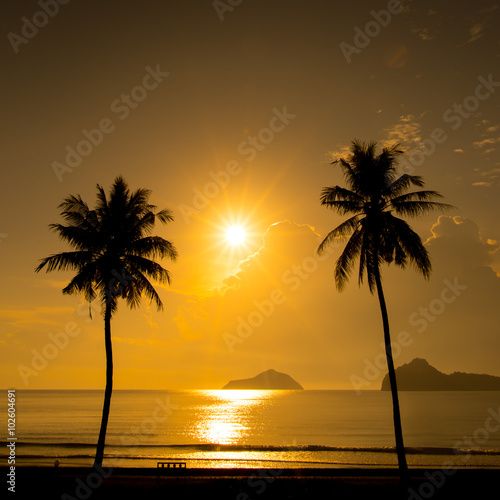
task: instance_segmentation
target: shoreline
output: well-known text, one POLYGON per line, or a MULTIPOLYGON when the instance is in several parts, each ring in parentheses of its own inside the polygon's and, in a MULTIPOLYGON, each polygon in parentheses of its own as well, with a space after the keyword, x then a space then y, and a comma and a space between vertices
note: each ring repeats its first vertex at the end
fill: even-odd
MULTIPOLYGON (((160 498, 206 498, 214 495, 217 499, 249 500, 253 498, 294 499, 323 497, 326 490, 331 498, 358 498, 383 499, 409 498, 416 500, 423 498, 450 499, 488 496, 488 492, 496 490, 500 481, 500 469, 494 469, 410 469, 411 480, 410 491, 402 492, 397 468, 335 468, 257 469, 253 468, 239 469, 201 469, 111 468, 94 469, 89 467, 16 466, 16 498, 33 498, 40 497, 69 500, 77 499, 106 499, 118 497, 122 500, 160 498)), ((7 474, 9 468, 2 465, 2 473, 7 474)))

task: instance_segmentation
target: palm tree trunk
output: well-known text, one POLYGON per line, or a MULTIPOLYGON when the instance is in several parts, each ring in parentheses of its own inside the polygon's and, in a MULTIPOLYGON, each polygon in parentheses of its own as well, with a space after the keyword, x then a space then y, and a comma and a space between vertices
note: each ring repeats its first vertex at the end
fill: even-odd
POLYGON ((106 363, 106 384, 104 398, 100 431, 97 446, 94 467, 102 467, 107 426, 109 415, 113 382, 113 360, 112 353, 111 330, 111 304, 107 300, 104 320, 105 322, 105 341, 106 363))
POLYGON ((384 339, 388 368, 393 406, 393 417, 395 434, 396 448, 399 466, 400 478, 403 485, 407 485, 409 481, 409 473, 406 458, 403 437, 400 412, 398 395, 396 377, 393 360, 387 309, 383 292, 380 274, 376 271, 375 278, 378 295, 382 316, 384 332, 384 339))

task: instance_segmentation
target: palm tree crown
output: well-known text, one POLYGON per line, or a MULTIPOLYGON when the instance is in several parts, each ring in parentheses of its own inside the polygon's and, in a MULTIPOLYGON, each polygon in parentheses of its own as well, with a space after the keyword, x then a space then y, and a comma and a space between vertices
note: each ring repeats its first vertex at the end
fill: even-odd
POLYGON ((396 170, 397 158, 404 152, 396 145, 386 148, 376 156, 376 142, 365 144, 353 140, 350 157, 336 160, 331 164, 340 163, 348 188, 337 186, 324 188, 320 199, 321 204, 331 208, 341 215, 351 214, 351 217, 332 230, 321 243, 318 249, 320 253, 337 238, 350 237, 342 254, 336 263, 335 274, 336 287, 340 290, 344 288, 353 269, 355 260, 359 257, 360 261, 358 281, 361 284, 365 275, 371 292, 375 291, 376 277, 382 263, 394 263, 404 269, 409 262, 428 279, 431 271, 431 265, 428 253, 419 237, 404 220, 395 216, 417 216, 422 215, 434 209, 444 209, 451 206, 429 200, 442 197, 437 191, 422 190, 406 192, 411 186, 424 187, 422 177, 405 174, 398 176, 396 170))
POLYGON ((117 177, 110 191, 109 200, 101 186, 97 184, 97 201, 95 209, 90 209, 80 196, 68 196, 59 206, 62 210, 61 215, 67 224, 51 224, 50 228, 59 234, 60 238, 67 241, 75 251, 64 252, 44 258, 36 269, 37 272, 46 267, 47 272, 55 270, 77 270, 76 274, 62 292, 66 294, 82 293, 89 302, 99 297, 104 308, 109 305, 111 314, 116 311, 118 298, 124 298, 130 307, 137 307, 143 294, 156 303, 158 309, 162 309, 163 303, 148 278, 156 280, 161 283, 170 282, 170 273, 151 259, 155 257, 176 259, 178 253, 172 243, 158 236, 149 236, 157 219, 164 224, 174 219, 170 210, 162 210, 155 213, 156 207, 148 203, 150 191, 142 188, 131 193, 123 177, 117 177))

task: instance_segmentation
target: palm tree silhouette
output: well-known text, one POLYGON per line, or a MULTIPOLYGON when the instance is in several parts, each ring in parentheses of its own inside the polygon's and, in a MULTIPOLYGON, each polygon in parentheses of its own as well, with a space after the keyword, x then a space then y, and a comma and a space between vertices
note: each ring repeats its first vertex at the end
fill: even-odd
POLYGON ((420 238, 405 221, 395 215, 415 217, 436 209, 446 209, 452 206, 429 200, 442 197, 438 192, 426 190, 406 192, 411 186, 423 187, 422 177, 405 174, 398 176, 396 170, 397 158, 404 153, 397 145, 385 148, 376 156, 377 142, 362 143, 354 139, 351 146, 351 154, 346 158, 335 160, 332 164, 340 163, 348 189, 338 186, 324 188, 321 195, 320 202, 341 215, 352 215, 328 234, 317 248, 320 254, 338 238, 349 238, 335 268, 335 285, 340 292, 344 288, 354 267, 355 261, 359 256, 359 266, 358 285, 362 284, 365 274, 371 294, 377 291, 382 315, 385 346, 392 397, 396 448, 401 479, 405 484, 409 478, 404 446, 396 380, 391 345, 388 315, 382 285, 380 268, 383 263, 394 263, 404 269, 409 262, 427 279, 431 272, 430 258, 420 238))
POLYGON ((163 308, 162 301, 148 278, 163 283, 170 283, 170 272, 149 258, 165 258, 176 259, 177 251, 172 243, 158 236, 150 236, 156 220, 165 224, 173 220, 172 212, 167 209, 155 212, 156 207, 148 203, 150 191, 142 188, 131 193, 125 180, 120 176, 114 180, 108 199, 102 187, 97 184, 97 199, 95 209, 90 209, 80 196, 68 196, 58 207, 62 209, 61 216, 67 224, 52 224, 48 226, 71 246, 74 251, 55 254, 41 260, 36 272, 46 268, 47 273, 56 270, 76 270, 76 274, 63 290, 64 294, 82 294, 89 303, 96 298, 100 300, 105 327, 106 383, 100 431, 97 445, 94 467, 102 465, 113 383, 113 365, 111 331, 111 319, 117 308, 118 297, 125 299, 129 307, 134 308, 139 305, 142 295, 155 302, 159 311, 163 308))

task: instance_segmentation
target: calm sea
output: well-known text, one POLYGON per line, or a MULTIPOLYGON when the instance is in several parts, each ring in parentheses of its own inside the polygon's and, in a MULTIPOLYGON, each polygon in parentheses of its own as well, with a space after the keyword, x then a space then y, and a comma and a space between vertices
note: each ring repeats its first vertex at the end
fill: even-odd
MULTIPOLYGON (((104 466, 155 467, 158 461, 172 459, 186 461, 189 467, 382 467, 396 465, 390 393, 378 391, 353 392, 347 391, 126 391, 115 390, 113 396, 106 445, 104 466)), ((457 467, 500 467, 500 392, 401 392, 400 399, 407 457, 410 465, 436 467, 453 464, 457 467)), ((51 464, 57 459, 64 465, 92 465, 99 430, 103 393, 99 391, 17 391, 16 465, 51 464)), ((7 407, 5 397, 1 407, 7 407)))

